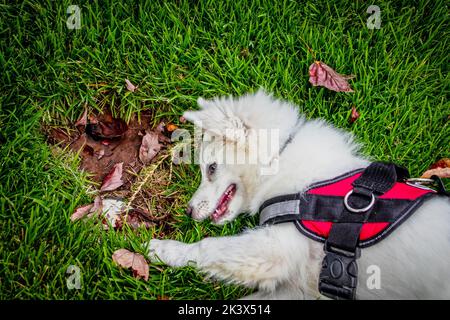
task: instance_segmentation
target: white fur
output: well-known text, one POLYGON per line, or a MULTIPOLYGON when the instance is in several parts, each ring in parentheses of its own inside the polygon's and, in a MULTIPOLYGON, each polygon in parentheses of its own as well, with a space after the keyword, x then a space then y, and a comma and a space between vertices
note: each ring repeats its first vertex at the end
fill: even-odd
MULTIPOLYGON (((358 146, 349 134, 333 127, 321 120, 306 120, 298 115, 296 106, 274 99, 261 91, 237 99, 220 98, 209 101, 199 99, 200 111, 189 111, 184 114, 186 118, 204 129, 209 136, 225 137, 225 142, 205 142, 203 146, 214 144, 219 149, 229 144, 236 144, 251 134, 250 129, 262 129, 279 128, 281 142, 285 141, 291 133, 295 131, 295 136, 280 156, 271 153, 264 159, 258 158, 258 163, 237 165, 219 164, 213 177, 207 178, 207 165, 217 160, 213 154, 205 153, 200 165, 203 178, 200 186, 190 202, 194 219, 201 220, 211 215, 221 194, 230 183, 237 183, 237 192, 220 224, 232 220, 242 212, 256 213, 263 201, 275 196, 301 191, 311 183, 334 177, 354 169, 367 166, 368 160, 358 154, 358 146), (279 171, 274 175, 261 175, 259 170, 262 163, 278 161, 279 171), (230 132, 232 128, 239 129, 237 135, 230 132)), ((322 245, 300 234, 293 224, 287 223, 273 226, 259 227, 235 236, 207 238, 195 243, 187 244, 171 240, 151 240, 149 255, 153 261, 160 260, 173 267, 180 267, 192 264, 211 277, 257 289, 250 299, 312 299, 323 298, 318 291, 318 279, 323 253, 322 245)), ((436 198, 426 202, 390 236, 378 244, 362 250, 362 255, 358 262, 359 269, 357 299, 450 299, 450 201, 446 198, 436 198), (381 273, 381 289, 370 289, 366 284, 369 276, 368 269, 372 265, 378 266, 381 273)), ((236 148, 236 153, 245 153, 250 150, 246 145, 236 148)))

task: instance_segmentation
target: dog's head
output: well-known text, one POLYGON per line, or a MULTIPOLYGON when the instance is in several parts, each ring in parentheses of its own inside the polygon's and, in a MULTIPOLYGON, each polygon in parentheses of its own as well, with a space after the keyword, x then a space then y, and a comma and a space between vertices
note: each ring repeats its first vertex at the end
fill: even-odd
POLYGON ((262 175, 276 174, 278 155, 282 143, 288 139, 291 130, 296 124, 298 117, 297 111, 289 104, 274 99, 261 91, 255 94, 248 95, 235 99, 229 97, 210 100, 198 99, 199 111, 186 111, 183 116, 197 127, 201 128, 203 133, 199 149, 199 155, 198 160, 201 168, 202 178, 201 184, 190 201, 187 213, 197 220, 203 220, 210 217, 214 224, 223 224, 236 218, 240 213, 248 211, 251 199, 257 190, 262 175))

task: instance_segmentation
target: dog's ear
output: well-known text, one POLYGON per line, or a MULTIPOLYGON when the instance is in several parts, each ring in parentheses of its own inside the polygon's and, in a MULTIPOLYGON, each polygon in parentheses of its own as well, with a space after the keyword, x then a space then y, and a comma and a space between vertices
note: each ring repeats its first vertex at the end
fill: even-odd
POLYGON ((188 121, 214 135, 224 137, 226 140, 235 142, 240 141, 244 141, 248 131, 247 127, 242 120, 235 114, 233 106, 227 108, 222 107, 214 101, 210 101, 200 98, 197 101, 200 108, 198 111, 192 110, 184 112, 183 117, 188 121))

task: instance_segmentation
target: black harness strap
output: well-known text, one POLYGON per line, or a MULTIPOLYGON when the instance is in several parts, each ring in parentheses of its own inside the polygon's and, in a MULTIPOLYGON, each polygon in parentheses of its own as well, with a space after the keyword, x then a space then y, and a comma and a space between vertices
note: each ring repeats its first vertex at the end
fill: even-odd
MULTIPOLYGON (((323 260, 319 283, 319 290, 323 295, 335 299, 354 299, 356 293, 358 269, 357 260, 360 256, 361 248, 369 247, 382 240, 400 225, 427 199, 433 196, 442 195, 449 196, 442 182, 437 176, 433 176, 423 183, 434 182, 437 186, 437 193, 423 186, 414 184, 418 179, 409 179, 407 170, 392 164, 376 162, 364 169, 357 169, 334 178, 318 182, 312 184, 302 192, 278 196, 267 200, 259 207, 260 219, 260 225, 293 222, 299 231, 309 238, 324 243, 325 256, 323 260), (337 195, 331 191, 316 191, 324 187, 335 186, 343 181, 358 174, 359 178, 353 181, 351 190, 347 194, 341 192, 337 195), (364 235, 364 240, 360 240, 363 227, 380 221, 384 226, 382 230, 364 235), (405 192, 402 196, 379 197, 395 187, 398 183, 397 193, 405 192), (429 190, 416 197, 410 187, 429 190), (408 198, 408 192, 412 192, 412 196, 408 198), (320 225, 321 221, 327 224, 320 225)), ((349 181, 338 187, 349 191, 349 181)))
POLYGON ((327 240, 324 245, 325 257, 323 261, 319 281, 319 291, 326 296, 335 299, 354 299, 356 293, 358 268, 356 261, 360 256, 360 249, 358 248, 359 236, 363 225, 368 219, 374 207, 377 197, 385 193, 391 189, 398 180, 403 179, 407 177, 407 170, 393 165, 379 162, 374 162, 364 170, 361 176, 352 183, 354 188, 346 196, 344 202, 345 205, 337 222, 333 224, 327 240))

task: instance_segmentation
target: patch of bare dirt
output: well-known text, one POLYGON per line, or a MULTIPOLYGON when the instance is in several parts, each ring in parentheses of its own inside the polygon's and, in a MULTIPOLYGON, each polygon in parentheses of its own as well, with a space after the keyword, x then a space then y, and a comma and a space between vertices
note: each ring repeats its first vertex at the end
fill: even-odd
POLYGON ((107 188, 99 188, 99 196, 103 199, 115 198, 124 200, 128 205, 128 209, 122 212, 122 216, 113 228, 121 230, 126 223, 134 229, 141 227, 164 226, 161 230, 163 235, 171 232, 171 226, 174 221, 172 213, 174 206, 178 204, 178 196, 176 191, 170 191, 170 182, 172 175, 172 166, 167 148, 170 146, 170 134, 177 126, 171 123, 161 122, 157 127, 150 127, 155 116, 150 112, 142 112, 139 119, 135 114, 128 123, 112 116, 109 111, 102 114, 86 112, 69 128, 44 128, 48 138, 48 143, 80 153, 81 161, 80 170, 84 170, 92 175, 91 179, 101 186, 108 184, 107 188), (110 179, 117 180, 111 183, 110 179))

